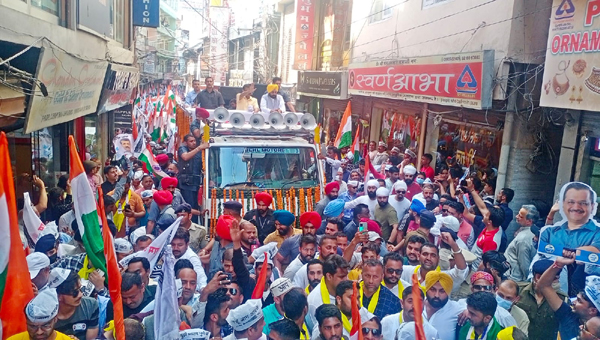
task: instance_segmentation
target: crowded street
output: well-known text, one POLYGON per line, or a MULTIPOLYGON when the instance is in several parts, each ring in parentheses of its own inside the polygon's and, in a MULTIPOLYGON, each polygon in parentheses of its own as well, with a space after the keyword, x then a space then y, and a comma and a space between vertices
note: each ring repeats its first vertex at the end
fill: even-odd
POLYGON ((0 340, 600 340, 600 217, 598 210, 600 183, 600 117, 595 99, 600 93, 600 0, 589 0, 0 0, 0 147, 0 340))

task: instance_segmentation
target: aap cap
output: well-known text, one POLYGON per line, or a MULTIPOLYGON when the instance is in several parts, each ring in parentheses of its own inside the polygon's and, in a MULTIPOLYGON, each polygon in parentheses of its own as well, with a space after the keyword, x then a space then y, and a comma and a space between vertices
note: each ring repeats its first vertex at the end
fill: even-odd
POLYGON ((587 296, 598 310, 600 310, 600 277, 594 275, 586 277, 586 282, 584 290, 587 296))
POLYGON ((50 266, 50 261, 47 255, 43 253, 39 252, 35 252, 30 254, 26 257, 28 268, 30 275, 30 279, 34 279, 38 275, 40 270, 50 266))
POLYGON ((118 253, 124 254, 128 254, 132 252, 133 248, 130 242, 123 238, 116 238, 114 242, 115 251, 118 253))
POLYGON ((292 282, 287 278, 277 278, 271 285, 270 290, 274 297, 278 297, 285 294, 290 291, 293 287, 292 282))
POLYGON ((38 293, 38 295, 31 300, 27 305, 25 309, 26 316, 29 321, 36 324, 43 324, 48 322, 54 318, 58 313, 59 304, 57 294, 55 289, 44 289, 38 293))
MULTIPOLYGON (((51 288, 56 288, 66 280, 71 272, 71 270, 69 269, 65 269, 57 267, 58 268, 53 268, 50 272, 50 274, 48 282, 48 286, 51 288)), ((82 281, 82 285, 83 287, 83 283, 82 281)))
POLYGON ((236 332, 241 332, 246 330, 258 322, 259 320, 263 318, 262 305, 262 301, 259 299, 252 299, 230 311, 229 315, 227 316, 226 320, 233 328, 236 332))

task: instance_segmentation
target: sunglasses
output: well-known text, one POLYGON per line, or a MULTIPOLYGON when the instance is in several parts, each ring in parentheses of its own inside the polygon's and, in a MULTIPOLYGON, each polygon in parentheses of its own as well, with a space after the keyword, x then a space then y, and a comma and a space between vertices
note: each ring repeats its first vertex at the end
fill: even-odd
POLYGON ((374 334, 372 335, 374 336, 378 336, 382 334, 381 330, 377 329, 373 329, 365 327, 363 327, 362 330, 363 335, 368 335, 370 333, 374 334))
POLYGON ((492 290, 492 286, 488 285, 473 285, 473 290, 478 291, 490 291, 492 290))
POLYGON ((403 269, 399 269, 387 268, 386 271, 388 274, 392 274, 395 273, 399 276, 401 276, 403 271, 403 269))
POLYGON ((82 291, 81 287, 75 289, 71 292, 71 296, 74 298, 78 297, 79 295, 82 291))
POLYGON ((443 213, 447 213, 448 211, 448 209, 442 209, 442 210, 443 213))
POLYGON ((396 191, 397 194, 406 194, 406 191, 396 191))
POLYGON ((228 291, 230 295, 235 296, 238 294, 238 290, 235 288, 229 288, 228 291))

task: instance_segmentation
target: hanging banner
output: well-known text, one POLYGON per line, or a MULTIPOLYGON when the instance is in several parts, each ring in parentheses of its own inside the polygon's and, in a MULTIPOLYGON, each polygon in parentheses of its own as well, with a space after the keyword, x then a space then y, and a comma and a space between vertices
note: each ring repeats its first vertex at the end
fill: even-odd
POLYGON ((137 87, 139 78, 139 69, 132 67, 114 64, 110 64, 110 70, 108 71, 99 105, 97 110, 98 114, 108 112, 124 106, 130 104, 132 94, 133 90, 137 87))
POLYGON ((311 0, 296 0, 296 26, 294 64, 292 69, 301 70, 310 70, 312 67, 312 59, 314 36, 314 23, 315 3, 311 0))
POLYGON ((492 101, 492 86, 494 55, 493 49, 489 51, 434 56, 409 58, 392 61, 381 61, 349 65, 349 83, 348 90, 350 94, 398 99, 444 105, 479 109, 491 107, 492 101))
POLYGON ((50 47, 43 47, 36 76, 47 88, 48 96, 43 96, 39 88, 35 87, 34 96, 32 94, 25 124, 25 133, 30 133, 37 130, 73 120, 79 117, 95 112, 98 104, 108 65, 107 61, 91 61, 79 59, 68 54, 59 49, 54 49, 50 47))
POLYGON ((210 52, 209 57, 210 73, 213 78, 215 86, 226 86, 228 70, 228 37, 230 18, 230 8, 224 7, 209 7, 211 24, 209 33, 210 35, 210 52))
POLYGON ((540 105, 544 106, 578 110, 587 110, 596 111, 600 102, 600 17, 600 1, 572 0, 554 0, 553 3, 544 70, 543 86, 540 105))

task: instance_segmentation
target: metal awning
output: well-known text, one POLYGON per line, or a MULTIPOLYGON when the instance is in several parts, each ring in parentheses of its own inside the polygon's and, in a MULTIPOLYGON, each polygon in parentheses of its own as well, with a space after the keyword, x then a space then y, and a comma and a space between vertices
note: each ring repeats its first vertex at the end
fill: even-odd
POLYGON ((25 109, 25 95, 21 92, 14 89, 7 85, 0 83, 0 127, 5 127, 14 124, 20 119, 24 119, 25 109))

